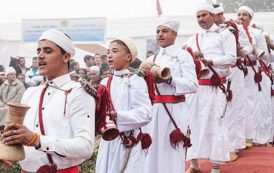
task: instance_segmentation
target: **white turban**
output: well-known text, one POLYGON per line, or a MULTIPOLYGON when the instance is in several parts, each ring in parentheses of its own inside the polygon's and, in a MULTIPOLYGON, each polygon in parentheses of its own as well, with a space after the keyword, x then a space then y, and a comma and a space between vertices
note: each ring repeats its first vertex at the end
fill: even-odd
POLYGON ((7 76, 7 75, 12 73, 16 74, 16 72, 14 68, 12 67, 7 67, 5 71, 5 75, 7 76))
POLYGON ((91 72, 92 71, 96 71, 94 72, 100 73, 100 68, 97 66, 91 66, 89 70, 91 72))
POLYGON ((243 10, 247 12, 248 12, 252 19, 254 17, 254 13, 252 9, 249 7, 245 6, 241 6, 238 10, 237 13, 241 10, 243 10))
POLYGON ((219 14, 224 12, 224 11, 223 7, 219 6, 219 7, 214 8, 214 14, 219 14))
POLYGON ((207 2, 205 2, 198 4, 198 6, 196 8, 196 13, 200 11, 207 11, 213 14, 214 14, 215 10, 214 12, 214 8, 213 5, 207 2))
POLYGON ((122 41, 128 48, 132 56, 132 61, 130 62, 133 62, 137 57, 138 52, 134 42, 133 39, 132 39, 129 37, 120 37, 115 39, 122 41))
POLYGON ((56 29, 51 29, 44 31, 38 40, 38 41, 43 40, 45 39, 53 42, 62 48, 73 57, 75 54, 75 50, 71 39, 62 32, 56 29))
POLYGON ((176 32, 178 32, 180 24, 180 21, 177 19, 173 17, 162 17, 158 20, 157 24, 157 28, 159 26, 163 26, 167 27, 176 32))

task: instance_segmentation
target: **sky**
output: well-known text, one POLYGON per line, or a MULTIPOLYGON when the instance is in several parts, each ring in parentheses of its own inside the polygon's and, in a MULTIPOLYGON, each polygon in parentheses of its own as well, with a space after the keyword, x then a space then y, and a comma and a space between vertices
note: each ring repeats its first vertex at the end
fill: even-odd
MULTIPOLYGON (((96 17, 119 18, 144 17, 149 16, 157 16, 156 5, 156 0, 0 0, 0 22, 19 22, 23 19, 35 19, 58 18, 67 18, 90 17, 96 17)), ((163 15, 189 15, 194 14, 197 3, 198 3, 204 0, 160 0, 161 5, 163 13, 163 15)))

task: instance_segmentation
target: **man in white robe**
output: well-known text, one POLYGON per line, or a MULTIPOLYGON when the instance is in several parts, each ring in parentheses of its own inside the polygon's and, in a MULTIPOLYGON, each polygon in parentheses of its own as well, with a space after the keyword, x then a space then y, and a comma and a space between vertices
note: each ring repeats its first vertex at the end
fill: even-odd
POLYGON ((25 159, 19 162, 23 173, 43 171, 50 171, 47 169, 51 168, 62 172, 77 173, 80 171, 79 166, 83 161, 90 158, 92 154, 95 141, 95 127, 94 123, 95 117, 95 99, 86 93, 79 83, 70 80, 68 72, 68 65, 70 58, 74 56, 75 52, 73 44, 71 39, 61 31, 55 29, 45 30, 39 38, 37 52, 40 75, 47 78, 47 84, 29 88, 24 94, 20 103, 31 106, 27 112, 23 124, 15 123, 8 123, 4 130, 2 142, 8 145, 23 144, 26 155, 25 159))
POLYGON ((200 59, 205 65, 210 66, 216 72, 211 72, 206 76, 199 79, 199 84, 198 91, 191 99, 191 115, 190 124, 192 145, 189 149, 187 155, 187 159, 191 161, 191 166, 188 170, 189 173, 195 173, 200 172, 199 168, 198 159, 209 159, 212 164, 212 173, 219 173, 220 164, 223 164, 229 160, 229 152, 227 128, 226 126, 224 117, 227 105, 226 94, 224 93, 226 89, 226 78, 231 72, 231 66, 236 63, 236 43, 234 35, 227 30, 228 29, 218 27, 214 22, 214 9, 212 5, 206 2, 198 5, 196 12, 197 20, 200 26, 204 31, 195 35, 188 40, 188 45, 195 52, 197 51, 203 53, 204 57, 200 59), (219 82, 216 82, 217 75, 219 82))
MULTIPOLYGON (((226 117, 226 121, 228 129, 229 146, 230 156, 230 161, 234 161, 238 159, 238 155, 236 153, 240 151, 238 150, 246 147, 245 136, 245 125, 244 127, 246 116, 246 108, 245 104, 246 100, 245 78, 245 70, 247 70, 243 63, 244 57, 249 54, 253 54, 253 47, 250 43, 247 35, 243 28, 243 25, 240 25, 235 22, 233 22, 236 26, 238 30, 238 40, 237 51, 237 63, 232 66, 232 74, 228 77, 231 81, 231 88, 233 95, 232 101, 228 104, 225 117, 226 117)), ((225 27, 237 33, 236 28, 234 28, 228 24, 225 24, 224 10, 219 4, 214 4, 215 19, 215 23, 221 27, 225 27)), ((228 21, 231 22, 233 21, 228 21)), ((235 37, 236 39, 236 34, 235 37)))
POLYGON ((150 173, 154 172, 161 173, 177 173, 185 171, 185 154, 186 149, 183 142, 179 142, 174 148, 170 135, 176 129, 172 119, 174 120, 181 132, 185 135, 187 135, 188 121, 188 108, 189 110, 188 100, 185 101, 185 94, 193 93, 197 91, 197 77, 195 71, 195 66, 190 54, 184 50, 178 48, 174 45, 179 27, 179 20, 172 18, 166 18, 164 17, 159 19, 156 32, 157 36, 157 42, 160 47, 160 51, 155 55, 153 55, 147 59, 153 61, 162 68, 169 67, 171 76, 165 80, 161 80, 156 85, 158 92, 156 92, 157 102, 154 102, 153 107, 153 115, 151 123, 146 126, 146 131, 151 134, 153 143, 148 152, 147 160, 144 166, 144 173, 150 173), (168 112, 172 118, 169 117, 168 112))
MULTIPOLYGON (((112 76, 105 79, 100 83, 108 87, 116 116, 116 123, 118 130, 128 137, 137 139, 137 137, 140 133, 140 128, 150 122, 152 114, 151 113, 151 102, 149 98, 147 85, 144 78, 128 70, 129 64, 136 59, 137 53, 137 49, 132 39, 128 38, 119 38, 112 41, 109 46, 108 59, 109 65, 114 71, 112 76), (127 56, 131 57, 130 60, 125 60, 127 56), (128 50, 127 54, 124 54, 124 49, 128 50), (120 44, 124 44, 121 48, 120 44)), ((117 173, 121 172, 126 173, 143 173, 144 168, 142 164, 146 153, 142 148, 140 141, 132 147, 128 148, 123 144, 126 141, 121 139, 124 137, 120 136, 111 141, 106 141, 101 138, 96 164, 96 172, 101 173, 117 173)))
POLYGON ((238 20, 248 26, 248 30, 252 38, 250 41, 253 45, 255 50, 253 54, 249 56, 252 61, 254 61, 254 67, 257 72, 261 72, 262 78, 260 85, 254 82, 254 72, 250 66, 248 70, 249 73, 246 79, 246 89, 250 92, 247 92, 247 110, 246 133, 246 137, 249 147, 251 142, 258 144, 266 144, 270 140, 271 136, 271 125, 272 120, 271 111, 271 90, 270 92, 271 84, 269 78, 266 74, 264 65, 269 66, 269 55, 267 47, 265 38, 262 31, 256 28, 252 27, 250 23, 254 16, 254 13, 252 9, 246 6, 241 6, 237 12, 238 20), (264 51, 264 55, 259 57, 257 53, 264 51), (258 85, 260 88, 258 90, 258 85))

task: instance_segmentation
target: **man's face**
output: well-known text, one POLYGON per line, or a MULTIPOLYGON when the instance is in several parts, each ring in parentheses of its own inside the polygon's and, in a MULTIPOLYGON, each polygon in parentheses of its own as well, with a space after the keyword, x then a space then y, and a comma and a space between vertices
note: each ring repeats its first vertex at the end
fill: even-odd
POLYGON ((5 73, 0 73, 0 81, 4 81, 6 77, 5 78, 5 73))
POLYGON ((122 70, 127 69, 130 63, 132 58, 131 54, 126 52, 126 48, 120 44, 116 43, 118 42, 112 42, 114 43, 110 43, 107 55, 109 67, 114 70, 122 70))
POLYGON ((107 70, 103 71, 103 75, 102 73, 103 78, 105 78, 111 76, 111 74, 110 70, 107 70))
POLYGON ((46 77, 50 80, 51 80, 59 76, 66 74, 68 69, 68 62, 70 58, 70 54, 66 53, 62 54, 61 51, 60 47, 59 47, 54 43, 48 40, 42 40, 38 42, 38 46, 37 50, 38 58, 39 72, 42 76, 46 77))
POLYGON ((94 62, 96 65, 100 65, 101 63, 101 59, 100 55, 95 55, 94 58, 94 62))
POLYGON ((200 27, 203 29, 207 30, 213 25, 215 21, 214 22, 214 17, 210 12, 203 10, 199 11, 198 11, 196 15, 197 20, 200 27))
POLYGON ((22 81, 20 82, 25 82, 25 75, 21 74, 19 74, 17 78, 18 78, 18 80, 22 81))
POLYGON ((19 66, 24 67, 25 65, 25 58, 23 57, 19 57, 19 66))
POLYGON ((177 32, 176 32, 165 26, 160 26, 162 25, 158 26, 156 32, 157 42, 159 46, 164 48, 174 44, 175 40, 177 36, 177 32))
POLYGON ((89 67, 94 65, 94 58, 92 57, 90 58, 89 58, 87 62, 87 66, 89 67))
POLYGON ((12 82, 16 80, 16 73, 12 73, 14 72, 10 73, 6 76, 6 79, 10 82, 12 82))
POLYGON ((239 10, 237 13, 237 20, 242 23, 243 23, 247 26, 249 26, 250 23, 252 19, 248 12, 244 10, 239 10))
POLYGON ((85 78, 87 74, 85 73, 87 72, 82 69, 81 68, 78 72, 78 73, 81 78, 85 78))
POLYGON ((97 82, 100 78, 100 74, 96 71, 90 71, 89 76, 91 81, 93 82, 97 82))
POLYGON ((223 24, 225 20, 224 13, 220 13, 218 14, 214 14, 214 19, 216 24, 218 25, 223 24))
POLYGON ((33 61, 32 59, 32 68, 38 68, 38 60, 34 59, 33 61))

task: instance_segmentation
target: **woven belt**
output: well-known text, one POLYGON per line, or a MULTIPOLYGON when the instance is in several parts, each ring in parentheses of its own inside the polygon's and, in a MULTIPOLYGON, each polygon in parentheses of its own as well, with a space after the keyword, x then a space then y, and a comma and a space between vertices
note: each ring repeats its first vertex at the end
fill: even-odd
MULTIPOLYGON (((215 86, 214 83, 213 84, 211 79, 199 79, 198 82, 199 85, 210 85, 215 86)), ((225 77, 221 77, 221 83, 219 84, 224 84, 226 82, 226 78, 225 77)))
MULTIPOLYGON (((66 168, 68 169, 57 170, 57 173, 79 173, 79 166, 73 166, 75 167, 66 168)), ((22 170, 21 173, 32 173, 30 172, 29 172, 22 170)))
POLYGON ((173 96, 175 95, 158 95, 154 96, 153 104, 154 103, 174 103, 185 102, 185 95, 173 96))

